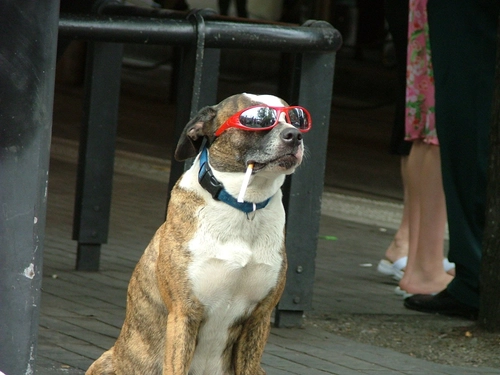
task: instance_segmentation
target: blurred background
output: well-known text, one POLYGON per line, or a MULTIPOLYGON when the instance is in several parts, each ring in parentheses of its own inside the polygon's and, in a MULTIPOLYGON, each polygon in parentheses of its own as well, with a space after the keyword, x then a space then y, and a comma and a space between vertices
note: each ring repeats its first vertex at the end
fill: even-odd
MULTIPOLYGON (((325 20, 339 30, 343 37, 343 45, 337 54, 328 145, 328 157, 325 174, 325 189, 339 192, 391 201, 402 201, 402 191, 398 156, 389 154, 389 142, 394 116, 395 82, 395 61, 391 35, 387 31, 383 0, 319 0, 315 1, 297 0, 209 0, 173 1, 131 0, 126 3, 138 6, 179 10, 210 8, 233 17, 244 17, 296 24, 303 24, 307 19, 325 20)), ((174 66, 176 49, 170 46, 136 45, 125 45, 122 73, 117 149, 165 159, 169 158, 177 140, 173 138, 173 127, 175 116, 176 82, 183 79, 177 76, 174 66)), ((218 95, 219 100, 235 93, 246 92, 258 94, 278 94, 283 55, 279 52, 239 50, 222 50, 218 95)), ((64 49, 57 66, 53 135, 55 143, 60 139, 79 142, 86 43, 74 40, 64 49)), ((61 12, 86 12, 92 4, 87 0, 61 0, 61 12)), ((315 161, 306 159, 306 165, 315 161)))

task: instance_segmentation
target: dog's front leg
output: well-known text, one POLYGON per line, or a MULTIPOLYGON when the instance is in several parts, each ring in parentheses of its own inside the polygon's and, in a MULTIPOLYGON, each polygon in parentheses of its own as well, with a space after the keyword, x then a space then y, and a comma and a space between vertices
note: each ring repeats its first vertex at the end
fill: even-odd
POLYGON ((252 313, 243 325, 242 330, 235 344, 232 361, 235 375, 265 375, 266 373, 260 363, 271 328, 271 316, 274 308, 277 304, 284 289, 286 280, 285 276, 287 267, 287 262, 285 249, 283 246, 282 250, 283 262, 275 289, 270 292, 256 307, 252 313))
POLYGON ((233 359, 234 363, 235 375, 265 375, 266 373, 262 368, 260 363, 270 330, 270 320, 271 312, 261 311, 257 308, 244 325, 241 333, 237 341, 233 359))
POLYGON ((187 375, 192 361, 195 349, 198 330, 202 320, 191 317, 187 314, 180 312, 170 312, 168 317, 166 333, 166 340, 165 355, 163 365, 163 375, 187 375))

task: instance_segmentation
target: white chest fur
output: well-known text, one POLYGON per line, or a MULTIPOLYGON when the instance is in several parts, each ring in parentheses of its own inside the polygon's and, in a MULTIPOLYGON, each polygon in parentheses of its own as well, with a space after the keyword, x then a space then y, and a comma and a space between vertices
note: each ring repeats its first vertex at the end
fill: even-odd
POLYGON ((208 311, 224 309, 233 303, 244 302, 246 307, 257 302, 264 297, 275 283, 282 261, 280 250, 283 242, 283 228, 284 220, 279 219, 274 206, 282 206, 270 201, 269 209, 257 211, 253 220, 248 220, 245 214, 217 201, 217 207, 205 207, 200 213, 200 225, 196 234, 189 244, 189 248, 193 255, 193 262, 189 267, 189 274, 195 294, 206 307, 208 311), (214 215, 210 214, 213 209, 214 215))
POLYGON ((266 208, 256 212, 254 219, 250 221, 245 214, 221 202, 213 201, 199 211, 199 227, 195 236, 189 243, 189 249, 193 255, 193 263, 187 268, 195 296, 205 305, 205 320, 199 333, 197 346, 189 374, 202 375, 214 375, 223 374, 220 361, 221 355, 227 345, 228 331, 235 321, 250 314, 259 301, 263 299, 276 284, 282 262, 281 249, 284 238, 283 232, 285 217, 279 191, 266 208))

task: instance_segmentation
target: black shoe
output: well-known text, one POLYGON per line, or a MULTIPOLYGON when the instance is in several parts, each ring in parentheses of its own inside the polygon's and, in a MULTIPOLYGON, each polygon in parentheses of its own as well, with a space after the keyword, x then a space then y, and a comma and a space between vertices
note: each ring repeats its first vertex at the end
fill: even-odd
POLYGON ((404 306, 409 309, 427 313, 432 313, 450 316, 460 316, 469 319, 476 320, 478 315, 478 309, 464 304, 460 302, 449 294, 446 289, 435 295, 417 294, 407 298, 404 301, 404 306))

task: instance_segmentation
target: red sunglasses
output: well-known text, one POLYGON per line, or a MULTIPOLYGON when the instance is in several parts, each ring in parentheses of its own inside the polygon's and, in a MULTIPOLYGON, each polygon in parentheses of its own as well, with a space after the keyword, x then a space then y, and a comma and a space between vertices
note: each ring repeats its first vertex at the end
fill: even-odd
POLYGON ((216 137, 220 135, 226 130, 230 128, 237 128, 249 131, 262 131, 269 130, 276 126, 279 122, 280 116, 284 112, 286 121, 298 129, 302 133, 309 131, 312 123, 310 113, 304 108, 299 106, 279 107, 274 107, 262 105, 259 105, 247 108, 231 116, 215 133, 216 137))

